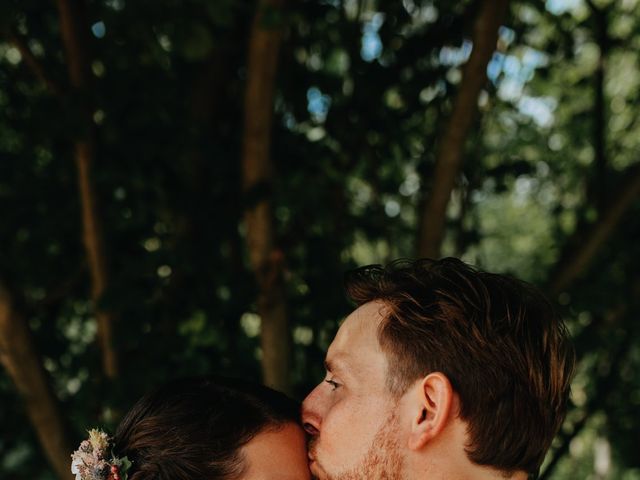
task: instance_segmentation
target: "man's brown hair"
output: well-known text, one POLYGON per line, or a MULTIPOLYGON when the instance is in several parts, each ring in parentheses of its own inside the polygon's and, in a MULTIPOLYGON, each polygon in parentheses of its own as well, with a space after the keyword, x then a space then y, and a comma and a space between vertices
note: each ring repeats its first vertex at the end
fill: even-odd
POLYGON ((565 327, 546 298, 532 285, 507 276, 480 271, 453 257, 437 261, 425 259, 397 261, 386 267, 371 265, 349 272, 346 277, 347 294, 359 305, 378 299, 385 304, 385 320, 381 323, 378 339, 389 360, 387 380, 391 392, 399 396, 414 382, 432 372, 441 372, 447 376, 461 401, 461 418, 468 423, 469 442, 466 448, 469 459, 477 464, 490 466, 505 472, 522 471, 536 473, 565 415, 574 363, 574 352, 565 327))

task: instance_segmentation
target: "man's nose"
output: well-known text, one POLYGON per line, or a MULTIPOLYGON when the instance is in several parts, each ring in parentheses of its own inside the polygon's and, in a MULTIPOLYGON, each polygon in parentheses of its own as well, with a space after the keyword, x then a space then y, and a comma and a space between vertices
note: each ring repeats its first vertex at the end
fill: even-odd
POLYGON ((302 421, 304 430, 310 435, 315 436, 320 433, 321 417, 317 407, 318 400, 317 395, 317 387, 306 397, 302 404, 302 421))
POLYGON ((306 432, 307 433, 312 436, 316 436, 319 434, 319 430, 310 422, 303 422, 303 427, 306 432))

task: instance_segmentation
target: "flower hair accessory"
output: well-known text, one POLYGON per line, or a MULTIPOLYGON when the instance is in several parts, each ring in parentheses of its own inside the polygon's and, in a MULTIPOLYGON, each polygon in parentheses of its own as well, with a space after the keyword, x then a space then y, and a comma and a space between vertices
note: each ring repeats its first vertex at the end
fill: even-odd
POLYGON ((71 456, 72 460, 71 471, 75 476, 75 480, 127 480, 127 472, 132 464, 127 457, 116 457, 111 450, 112 439, 105 433, 96 429, 89 430, 89 438, 81 443, 78 449, 71 456))

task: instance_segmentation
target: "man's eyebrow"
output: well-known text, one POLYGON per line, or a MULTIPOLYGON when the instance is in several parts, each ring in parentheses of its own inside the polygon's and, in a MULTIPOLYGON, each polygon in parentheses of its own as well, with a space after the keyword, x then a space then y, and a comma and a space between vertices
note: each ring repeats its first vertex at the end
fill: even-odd
POLYGON ((324 366, 326 371, 329 372, 333 372, 335 367, 333 365, 330 360, 325 359, 324 362, 324 366))
POLYGON ((344 362, 340 360, 345 356, 339 354, 338 358, 334 358, 330 359, 326 358, 324 361, 324 365, 327 372, 344 371, 344 362))

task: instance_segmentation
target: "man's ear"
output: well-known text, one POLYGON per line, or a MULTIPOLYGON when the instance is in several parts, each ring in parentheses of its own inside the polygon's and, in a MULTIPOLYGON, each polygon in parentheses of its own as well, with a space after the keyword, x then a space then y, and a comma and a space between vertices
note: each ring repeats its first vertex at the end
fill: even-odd
POLYGON ((439 372, 428 374, 416 387, 415 395, 412 401, 413 416, 409 438, 409 448, 413 450, 419 450, 441 432, 447 424, 454 399, 454 393, 450 382, 446 376, 439 372))

